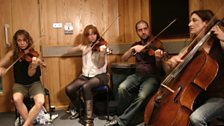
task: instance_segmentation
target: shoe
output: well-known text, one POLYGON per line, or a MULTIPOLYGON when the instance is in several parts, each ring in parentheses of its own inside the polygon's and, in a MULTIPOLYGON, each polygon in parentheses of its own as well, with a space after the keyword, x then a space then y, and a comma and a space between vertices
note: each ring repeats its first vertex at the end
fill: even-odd
POLYGON ((22 126, 22 125, 24 122, 23 118, 21 116, 16 118, 14 126, 22 126), (19 120, 20 118, 20 122, 19 120))
POLYGON ((93 119, 86 119, 85 122, 85 126, 94 126, 94 124, 93 119))
POLYGON ((79 113, 78 112, 77 113, 74 109, 70 111, 71 115, 71 116, 68 118, 72 120, 78 118, 79 117, 79 113))
POLYGON ((105 124, 105 126, 119 126, 118 121, 115 119, 114 119, 110 121, 105 124))
POLYGON ((70 114, 72 109, 75 109, 70 106, 72 105, 69 105, 66 111, 66 113, 70 114))

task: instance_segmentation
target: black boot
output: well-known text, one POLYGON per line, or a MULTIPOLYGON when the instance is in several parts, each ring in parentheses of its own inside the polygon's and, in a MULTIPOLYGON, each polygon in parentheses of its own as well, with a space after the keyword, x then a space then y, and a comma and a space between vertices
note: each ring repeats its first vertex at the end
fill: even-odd
POLYGON ((85 101, 85 112, 86 116, 85 121, 85 126, 94 126, 93 117, 93 101, 92 100, 89 100, 85 101))

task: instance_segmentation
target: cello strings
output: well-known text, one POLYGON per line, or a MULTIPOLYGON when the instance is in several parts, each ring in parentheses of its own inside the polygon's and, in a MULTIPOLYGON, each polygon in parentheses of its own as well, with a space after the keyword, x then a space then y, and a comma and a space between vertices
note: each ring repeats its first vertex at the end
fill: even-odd
MULTIPOLYGON (((187 47, 186 49, 188 49, 188 53, 187 51, 186 54, 181 57, 182 59, 186 60, 192 56, 188 56, 189 54, 189 49, 192 50, 195 48, 193 46, 197 45, 196 42, 197 44, 198 40, 203 34, 206 29, 208 29, 208 33, 213 26, 214 26, 214 22, 217 18, 216 17, 216 13, 208 23, 208 26, 204 28, 199 33, 190 43, 187 47)), ((168 83, 179 74, 182 70, 188 63, 188 61, 185 65, 185 63, 179 63, 172 71, 164 80, 161 85, 163 86, 169 90, 167 86, 168 83)), ((220 7, 218 12, 222 9, 220 7)))

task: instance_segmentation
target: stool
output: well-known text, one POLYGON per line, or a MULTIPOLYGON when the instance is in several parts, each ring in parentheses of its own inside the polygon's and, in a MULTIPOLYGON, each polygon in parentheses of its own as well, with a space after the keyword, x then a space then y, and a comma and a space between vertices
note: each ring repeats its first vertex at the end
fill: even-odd
MULTIPOLYGON (((51 107, 50 94, 48 89, 46 88, 44 88, 45 97, 46 95, 48 99, 48 103, 49 111, 48 111, 50 118, 51 121, 52 117, 52 111, 51 107)), ((24 100, 23 101, 25 105, 26 105, 28 110, 30 110, 34 104, 34 102, 33 98, 28 97, 24 97, 24 100)), ((22 125, 21 122, 20 114, 18 112, 16 108, 15 111, 16 119, 19 118, 19 124, 22 125)), ((44 105, 45 107, 45 102, 44 105)))
MULTIPOLYGON (((109 120, 109 106, 108 108, 109 100, 109 86, 107 85, 103 85, 98 87, 97 87, 92 90, 94 93, 104 93, 105 91, 106 95, 106 107, 107 121, 109 120)), ((80 97, 79 95, 80 99, 83 95, 82 94, 82 90, 84 89, 80 88, 79 93, 80 97)), ((82 115, 81 112, 83 111, 79 111, 79 114, 82 115)), ((82 108, 84 106, 81 106, 78 108, 82 108)))

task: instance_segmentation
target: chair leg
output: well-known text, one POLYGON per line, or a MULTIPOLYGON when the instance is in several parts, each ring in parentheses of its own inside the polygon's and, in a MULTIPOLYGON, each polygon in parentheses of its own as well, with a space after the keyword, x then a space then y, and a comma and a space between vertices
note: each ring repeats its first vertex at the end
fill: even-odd
POLYGON ((85 113, 85 109, 84 105, 85 107, 84 100, 82 97, 83 97, 83 90, 82 86, 79 90, 78 96, 80 100, 78 104, 78 108, 79 106, 78 110, 80 118, 84 118, 85 113))
POLYGON ((22 126, 21 118, 19 114, 19 118, 18 116, 19 120, 19 126, 22 126))
POLYGON ((51 105, 50 94, 48 94, 49 107, 49 112, 50 120, 52 120, 52 110, 51 105))
POLYGON ((45 97, 47 95, 48 100, 48 104, 49 112, 50 120, 52 120, 52 114, 53 108, 51 106, 50 94, 48 89, 46 88, 44 89, 45 93, 45 97))
POLYGON ((106 105, 107 117, 107 121, 109 121, 109 89, 107 87, 107 91, 106 94, 107 92, 106 105))

